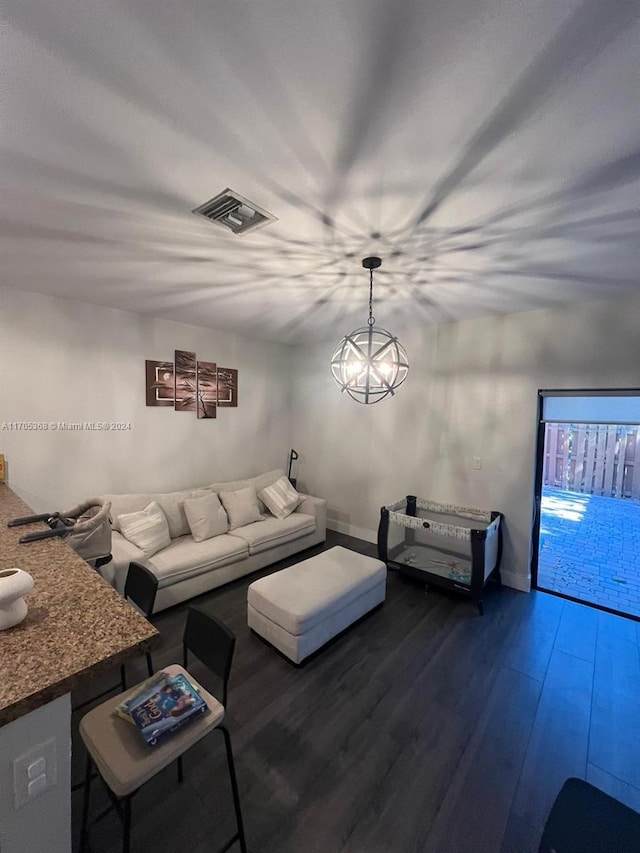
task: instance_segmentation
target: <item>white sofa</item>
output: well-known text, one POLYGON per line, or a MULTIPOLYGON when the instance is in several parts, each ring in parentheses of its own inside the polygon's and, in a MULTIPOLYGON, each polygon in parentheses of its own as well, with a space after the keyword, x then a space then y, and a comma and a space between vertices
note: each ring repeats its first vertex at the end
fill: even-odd
POLYGON ((203 496, 211 492, 235 491, 254 485, 257 493, 284 476, 283 470, 274 470, 253 478, 213 484, 199 488, 168 493, 104 495, 111 503, 112 531, 112 561, 100 569, 101 575, 122 594, 129 563, 135 561, 149 568, 158 578, 159 583, 154 612, 158 612, 318 544, 326 539, 326 500, 300 494, 302 501, 292 514, 281 520, 271 515, 259 500, 262 519, 198 543, 191 534, 183 506, 184 499, 203 496), (167 518, 171 540, 170 545, 150 557, 122 535, 117 516, 142 510, 152 501, 157 501, 167 518))

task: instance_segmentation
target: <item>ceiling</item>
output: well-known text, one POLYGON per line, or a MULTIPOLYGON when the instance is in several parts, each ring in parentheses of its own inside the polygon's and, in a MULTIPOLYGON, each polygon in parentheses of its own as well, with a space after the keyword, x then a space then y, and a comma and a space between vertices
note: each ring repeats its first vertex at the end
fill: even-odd
POLYGON ((58 0, 50 4, 5 0, 2 33, 2 284, 288 343, 339 337, 367 320, 368 278, 360 259, 374 253, 384 260, 375 278, 374 311, 378 324, 390 328, 526 310, 579 300, 608 299, 638 291, 640 260, 640 7, 636 0, 329 0, 301 4, 290 0, 58 0), (240 237, 190 212, 228 186, 278 217, 278 222, 240 237))

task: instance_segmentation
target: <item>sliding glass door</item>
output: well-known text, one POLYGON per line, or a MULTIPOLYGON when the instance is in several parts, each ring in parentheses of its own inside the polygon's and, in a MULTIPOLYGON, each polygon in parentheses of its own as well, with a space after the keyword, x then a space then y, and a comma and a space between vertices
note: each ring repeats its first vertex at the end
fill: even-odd
POLYGON ((608 391, 539 391, 539 419, 536 482, 536 511, 532 573, 533 587, 601 608, 640 619, 640 389, 608 391))

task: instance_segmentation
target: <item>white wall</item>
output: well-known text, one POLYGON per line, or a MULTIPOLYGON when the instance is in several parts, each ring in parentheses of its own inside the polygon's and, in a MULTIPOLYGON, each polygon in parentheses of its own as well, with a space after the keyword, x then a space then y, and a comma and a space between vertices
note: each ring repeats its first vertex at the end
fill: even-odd
POLYGON ((71 739, 70 731, 71 711, 70 694, 67 694, 0 728, 0 851, 7 853, 71 853, 71 788, 70 771, 71 739), (52 738, 56 740, 56 758, 57 784, 16 810, 14 802, 13 760, 52 738))
POLYGON ((302 454, 296 469, 301 486, 328 499, 329 526, 374 541, 381 507, 408 494, 504 512, 506 518, 503 569, 506 583, 528 590, 536 440, 536 393, 539 388, 603 388, 640 386, 640 299, 606 303, 592 303, 414 329, 398 334, 409 355, 410 375, 395 397, 371 406, 362 405, 341 394, 330 375, 329 361, 337 340, 298 353, 294 383, 294 447, 302 454), (482 456, 482 470, 472 470, 472 456, 482 456))
POLYGON ((276 467, 285 467, 291 438, 290 348, 206 329, 54 297, 0 288, 0 451, 6 455, 9 485, 37 511, 63 510, 94 494, 139 491, 167 490, 252 475, 276 467), (195 351, 198 358, 239 370, 239 407, 219 408, 216 420, 198 420, 195 413, 145 406, 145 359, 173 361, 175 349, 195 351), (13 421, 50 422, 115 421, 132 423, 130 432, 11 431, 1 425, 13 421))
POLYGON ((327 365, 337 340, 307 348, 289 348, 201 328, 61 299, 0 288, 0 421, 131 421, 133 430, 119 433, 83 432, 34 433, 0 430, 0 450, 7 457, 10 486, 37 510, 61 509, 95 493, 169 489, 258 473, 272 467, 285 467, 291 445, 302 454, 293 471, 301 489, 327 498, 331 527, 374 540, 381 506, 409 493, 503 511, 506 517, 504 567, 506 581, 527 589, 533 496, 537 388, 600 388, 640 386, 640 299, 578 305, 402 331, 401 339, 409 354, 412 371, 396 397, 367 408, 339 394, 327 365), (239 369, 239 407, 219 410, 216 421, 198 421, 195 414, 145 406, 144 359, 172 359, 175 348, 194 350, 200 358, 239 369), (482 456, 482 471, 471 469, 472 456, 482 456))

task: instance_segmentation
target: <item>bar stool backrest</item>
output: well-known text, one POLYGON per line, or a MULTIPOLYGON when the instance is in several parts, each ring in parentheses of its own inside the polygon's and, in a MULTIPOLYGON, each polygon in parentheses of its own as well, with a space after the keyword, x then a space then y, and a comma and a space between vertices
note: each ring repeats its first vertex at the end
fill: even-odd
POLYGON ((148 619, 152 614, 158 587, 158 580, 154 574, 147 568, 135 562, 130 562, 124 589, 124 598, 133 602, 142 612, 148 619))
POLYGON ((184 665, 186 670, 188 650, 197 656, 204 665, 220 678, 222 685, 222 696, 221 703, 226 709, 227 701, 227 688, 235 646, 236 638, 232 631, 222 622, 198 606, 189 606, 187 613, 187 619, 183 636, 184 654, 184 665))

